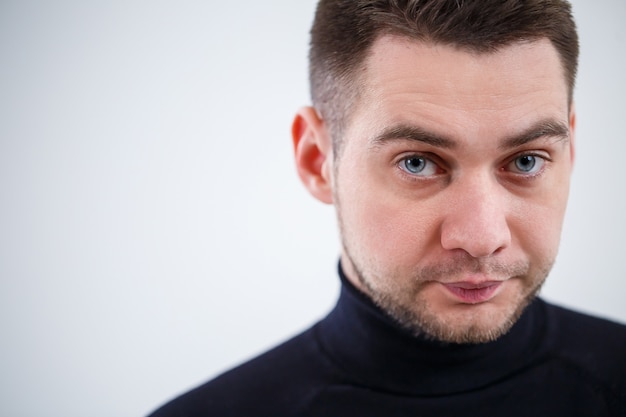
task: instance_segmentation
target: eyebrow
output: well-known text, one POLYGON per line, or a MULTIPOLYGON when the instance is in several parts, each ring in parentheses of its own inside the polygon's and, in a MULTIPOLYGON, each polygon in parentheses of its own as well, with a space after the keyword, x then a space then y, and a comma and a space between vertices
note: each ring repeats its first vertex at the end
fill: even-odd
POLYGON ((439 148, 451 149, 456 147, 457 143, 453 140, 444 136, 439 135, 417 126, 404 124, 393 126, 387 128, 372 140, 372 146, 377 147, 381 146, 387 142, 398 140, 405 140, 421 142, 439 148))
MULTIPOLYGON (((437 134, 415 125, 403 124, 389 127, 375 137, 372 141, 372 147, 378 147, 388 142, 396 140, 402 140, 415 141, 430 145, 435 147, 447 149, 455 149, 459 144, 452 138, 437 134)), ((569 141, 569 127, 563 123, 553 119, 545 119, 534 124, 521 132, 505 138, 498 147, 501 150, 513 149, 524 145, 540 138, 552 137, 562 141, 569 141)))
POLYGON ((516 134, 504 139, 499 147, 501 149, 505 150, 520 147, 537 139, 550 137, 555 138, 559 141, 569 141, 570 135, 569 127, 565 124, 559 121, 552 119, 545 119, 534 124, 520 133, 516 134))

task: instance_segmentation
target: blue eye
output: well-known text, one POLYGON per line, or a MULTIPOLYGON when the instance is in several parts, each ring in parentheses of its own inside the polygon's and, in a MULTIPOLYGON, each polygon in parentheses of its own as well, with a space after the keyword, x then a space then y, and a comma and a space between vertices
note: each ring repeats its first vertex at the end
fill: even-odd
POLYGON ((522 155, 515 158, 510 165, 516 171, 520 173, 527 174, 533 174, 541 170, 541 169, 545 163, 545 159, 541 157, 533 155, 522 155))
POLYGON ((399 163, 399 167, 408 174, 416 176, 428 176, 436 174, 438 168, 436 164, 431 160, 421 156, 411 156, 401 160, 399 163))
POLYGON ((408 159, 403 160, 403 164, 407 171, 408 171, 415 174, 420 173, 425 168, 426 164, 426 162, 424 158, 415 157, 408 159))

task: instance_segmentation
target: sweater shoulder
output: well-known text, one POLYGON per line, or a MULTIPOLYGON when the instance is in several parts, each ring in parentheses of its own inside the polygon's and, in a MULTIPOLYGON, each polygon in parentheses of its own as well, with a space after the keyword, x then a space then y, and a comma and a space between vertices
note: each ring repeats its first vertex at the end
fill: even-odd
POLYGON ((150 417, 164 417, 237 416, 270 415, 278 417, 285 415, 301 415, 301 410, 305 409, 332 377, 334 371, 319 348, 316 336, 316 326, 262 354, 226 372, 171 401, 155 411, 150 417))
POLYGON ((610 320, 586 314, 550 304, 546 304, 549 333, 553 343, 552 355, 566 365, 577 370, 581 376, 598 385, 599 389, 606 390, 626 401, 626 325, 610 320))
POLYGON ((626 325, 615 321, 583 313, 552 304, 546 303, 546 311, 552 328, 550 330, 560 337, 562 350, 571 354, 586 355, 604 355, 606 360, 611 362, 626 363, 626 355, 624 354, 626 346, 626 325))

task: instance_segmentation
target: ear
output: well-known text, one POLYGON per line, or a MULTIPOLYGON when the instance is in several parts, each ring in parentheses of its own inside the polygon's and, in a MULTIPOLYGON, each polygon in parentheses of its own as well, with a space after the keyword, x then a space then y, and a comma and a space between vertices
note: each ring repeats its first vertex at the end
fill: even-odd
POLYGON ((569 120, 570 136, 570 153, 571 163, 573 167, 575 161, 576 147, 575 148, 576 140, 575 142, 576 134, 576 119, 575 104, 572 102, 570 110, 569 120))
POLYGON ((310 107, 304 107, 298 111, 294 119, 292 127, 292 134, 297 172, 303 184, 314 197, 323 203, 332 204, 333 200, 332 183, 332 143, 325 124, 314 108, 310 107))

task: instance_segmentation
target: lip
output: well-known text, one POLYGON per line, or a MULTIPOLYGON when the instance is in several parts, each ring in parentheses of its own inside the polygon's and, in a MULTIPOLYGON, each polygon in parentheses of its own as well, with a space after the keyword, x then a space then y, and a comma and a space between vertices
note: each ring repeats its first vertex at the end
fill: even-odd
POLYGON ((477 283, 473 282, 464 281, 454 283, 442 284, 456 299, 466 304, 477 304, 486 302, 490 300, 494 297, 496 292, 501 285, 503 281, 486 281, 477 283))

